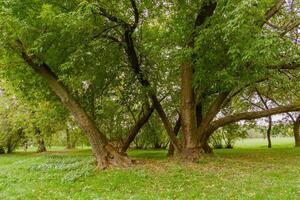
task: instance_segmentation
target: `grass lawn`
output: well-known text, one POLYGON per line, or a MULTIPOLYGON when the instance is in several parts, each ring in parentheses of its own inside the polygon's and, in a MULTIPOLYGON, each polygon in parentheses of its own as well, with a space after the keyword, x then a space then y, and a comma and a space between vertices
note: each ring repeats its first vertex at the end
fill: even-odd
POLYGON ((0 155, 0 200, 53 199, 114 199, 135 199, 139 200, 148 199, 226 199, 230 200, 235 199, 276 199, 281 200, 300 199, 300 149, 292 148, 292 139, 275 139, 273 149, 267 149, 265 144, 258 140, 238 141, 237 148, 230 150, 215 150, 214 156, 206 156, 197 163, 184 164, 172 159, 168 160, 165 156, 166 151, 130 151, 130 156, 143 160, 139 164, 129 169, 116 169, 99 172, 94 171, 94 162, 89 149, 83 149, 72 151, 64 151, 58 148, 48 153, 38 154, 31 152, 19 152, 9 155, 0 155))

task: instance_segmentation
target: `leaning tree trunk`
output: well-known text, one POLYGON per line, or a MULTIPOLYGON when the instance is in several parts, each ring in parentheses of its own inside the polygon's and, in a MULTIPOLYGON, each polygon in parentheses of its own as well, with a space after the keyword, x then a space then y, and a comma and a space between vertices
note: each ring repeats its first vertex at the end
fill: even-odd
POLYGON ((295 122, 294 123, 294 129, 293 127, 294 135, 295 143, 295 147, 300 147, 300 132, 299 134, 300 130, 300 116, 299 114, 295 122))
MULTIPOLYGON (((168 135, 172 144, 173 144, 176 151, 180 152, 181 150, 181 146, 179 142, 176 137, 176 135, 173 131, 173 128, 170 121, 166 114, 155 93, 155 92, 150 89, 151 87, 150 82, 145 78, 141 68, 139 58, 135 49, 133 40, 132 35, 136 27, 131 29, 126 29, 124 35, 124 40, 126 44, 125 49, 129 62, 131 63, 130 67, 132 68, 134 72, 137 76, 139 81, 143 87, 147 88, 149 97, 150 97, 153 102, 153 104, 162 121, 168 135)), ((138 14, 138 12, 135 13, 138 14)))
POLYGON ((272 122, 272 117, 271 116, 267 117, 269 118, 269 123, 267 133, 268 147, 269 148, 271 148, 272 147, 271 138, 272 122))
MULTIPOLYGON (((177 136, 180 130, 181 124, 181 119, 180 114, 178 119, 179 120, 177 120, 174 128, 174 132, 176 135, 177 136)), ((174 156, 175 149, 173 144, 170 142, 168 150, 167 157, 171 157, 174 156)))
POLYGON ((43 63, 37 64, 33 61, 38 58, 32 57, 27 55, 22 43, 19 40, 18 43, 21 49, 23 58, 34 70, 38 74, 45 80, 55 93, 60 99, 66 108, 71 112, 75 119, 78 123, 83 129, 90 143, 97 162, 97 168, 104 169, 110 166, 126 167, 132 164, 132 160, 127 157, 122 155, 115 150, 108 142, 106 137, 96 126, 93 120, 89 117, 87 113, 80 105, 70 94, 67 89, 58 79, 58 78, 47 64, 43 63))
POLYGON ((142 114, 142 115, 132 128, 130 129, 128 134, 120 150, 121 153, 125 154, 125 153, 138 134, 141 128, 144 126, 151 116, 154 110, 155 109, 153 105, 151 107, 147 109, 145 113, 142 114))

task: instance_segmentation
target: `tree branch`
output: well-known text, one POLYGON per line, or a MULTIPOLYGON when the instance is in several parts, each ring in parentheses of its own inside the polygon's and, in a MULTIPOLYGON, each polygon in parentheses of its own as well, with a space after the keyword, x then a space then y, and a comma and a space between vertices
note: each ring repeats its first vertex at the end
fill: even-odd
POLYGON ((277 69, 290 70, 300 68, 300 63, 286 63, 288 64, 284 64, 272 65, 266 67, 269 69, 277 69))
POLYGON ((206 129, 209 124, 215 117, 219 112, 221 108, 223 103, 230 93, 231 92, 223 92, 219 94, 219 95, 211 105, 206 115, 202 121, 200 125, 197 130, 198 133, 201 133, 201 130, 206 130, 206 129))
POLYGON ((285 2, 285 0, 276 0, 276 2, 274 6, 270 9, 269 9, 265 15, 265 17, 266 21, 270 20, 277 12, 278 14, 278 12, 282 6, 285 2))
POLYGON ((132 142, 135 138, 139 132, 140 130, 149 119, 151 116, 155 108, 153 104, 151 107, 147 109, 145 113, 138 119, 134 126, 130 129, 128 134, 125 140, 124 141, 123 145, 121 149, 121 152, 126 152, 132 142))
POLYGON ((138 25, 139 21, 139 12, 137 7, 136 2, 135 0, 130 0, 134 13, 135 21, 133 25, 132 26, 133 31, 138 25))
POLYGON ((216 130, 224 125, 236 122, 243 120, 251 120, 269 116, 273 115, 278 114, 289 112, 298 111, 300 110, 300 104, 294 104, 286 106, 281 106, 274 108, 262 111, 251 112, 247 112, 235 114, 228 116, 222 118, 214 121, 211 124, 208 132, 211 134, 216 130))

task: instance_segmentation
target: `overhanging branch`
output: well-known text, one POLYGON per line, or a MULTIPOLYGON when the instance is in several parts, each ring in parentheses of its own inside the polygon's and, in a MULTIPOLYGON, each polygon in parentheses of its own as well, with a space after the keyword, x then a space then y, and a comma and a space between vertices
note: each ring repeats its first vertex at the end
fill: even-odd
POLYGON ((222 118, 214 121, 211 124, 208 132, 211 134, 216 130, 221 127, 225 125, 243 120, 251 120, 269 116, 273 115, 278 114, 289 112, 298 111, 300 110, 300 103, 296 104, 294 104, 286 106, 280 106, 275 108, 269 109, 262 111, 251 112, 247 112, 235 114, 228 116, 222 118))

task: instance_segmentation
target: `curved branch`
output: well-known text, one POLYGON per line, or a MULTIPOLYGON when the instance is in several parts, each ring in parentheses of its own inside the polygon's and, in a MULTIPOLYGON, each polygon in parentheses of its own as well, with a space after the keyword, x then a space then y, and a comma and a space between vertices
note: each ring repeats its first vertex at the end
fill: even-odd
POLYGON ((286 106, 280 106, 276 108, 269 109, 262 111, 251 112, 247 112, 235 114, 221 118, 212 122, 208 130, 209 134, 211 134, 216 130, 221 127, 225 125, 243 120, 251 120, 269 116, 273 115, 278 114, 295 111, 299 111, 300 109, 300 103, 296 104, 294 104, 286 106))

